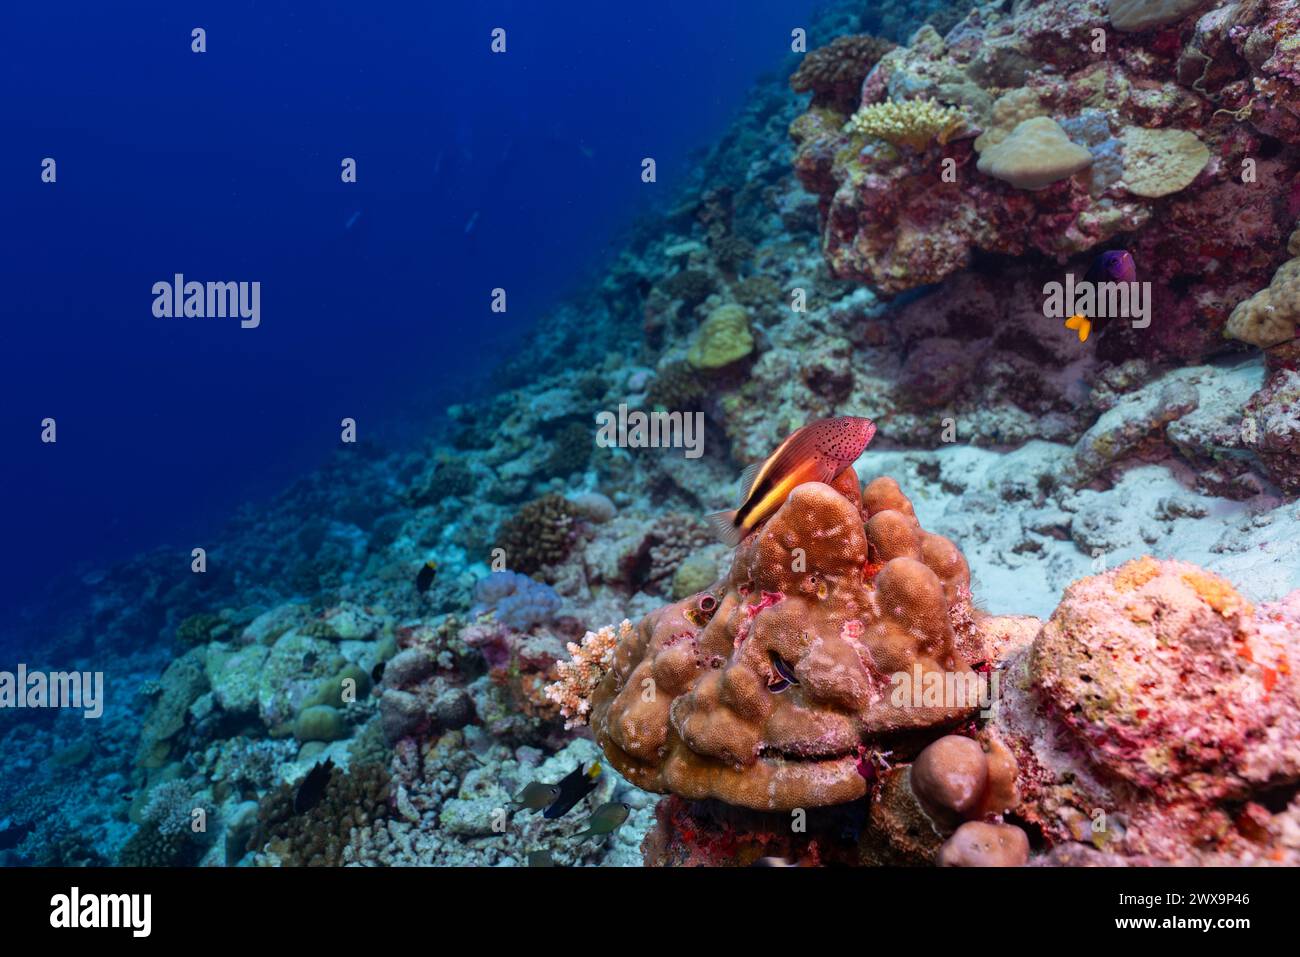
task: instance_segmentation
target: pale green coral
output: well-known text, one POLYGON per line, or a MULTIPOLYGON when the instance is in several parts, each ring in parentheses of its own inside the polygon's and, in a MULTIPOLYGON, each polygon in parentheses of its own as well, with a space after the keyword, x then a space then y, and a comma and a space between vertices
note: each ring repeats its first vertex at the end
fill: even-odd
POLYGON ((746 310, 738 304, 731 303, 713 310, 697 332, 687 357, 688 364, 697 369, 712 370, 723 368, 748 356, 754 349, 755 343, 749 327, 749 319, 746 310))
POLYGON ((864 107, 851 117, 844 128, 847 133, 881 138, 896 146, 905 145, 917 150, 924 150, 934 142, 945 143, 967 124, 963 110, 953 106, 942 106, 933 99, 922 100, 889 101, 864 107))

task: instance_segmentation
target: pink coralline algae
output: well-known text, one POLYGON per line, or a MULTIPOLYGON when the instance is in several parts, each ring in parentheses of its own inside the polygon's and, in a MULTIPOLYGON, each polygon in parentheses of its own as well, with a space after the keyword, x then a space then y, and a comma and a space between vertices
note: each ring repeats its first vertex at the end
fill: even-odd
POLYGON ((993 723, 1015 752, 1022 798, 1014 813, 1038 833, 1048 851, 1044 862, 1227 864, 1231 863, 1300 863, 1296 824, 1300 816, 1300 687, 1292 666, 1300 652, 1300 591, 1277 603, 1254 608, 1226 581, 1188 563, 1143 558, 1073 584, 1031 643, 1012 640, 1003 650, 1008 681, 993 723))
MULTIPOLYGON (((1136 255, 1141 280, 1153 282, 1154 308, 1175 341, 1144 344, 1186 358, 1222 348, 1219 332, 1235 304, 1264 286, 1286 256, 1285 243, 1300 212, 1290 201, 1300 187, 1300 3, 1241 0, 1144 32, 1117 32, 1103 0, 1046 0, 1003 15, 978 7, 945 38, 924 27, 911 42, 884 56, 862 84, 861 107, 929 99, 964 111, 970 129, 917 150, 856 132, 847 115, 816 105, 790 128, 797 145, 795 167, 805 187, 819 196, 824 219, 823 251, 833 272, 891 294, 942 281, 968 268, 977 253, 1031 258, 1045 274, 1066 266, 1082 275, 1094 250, 1120 240, 1136 255), (979 158, 1037 116, 1054 120, 1069 140, 1024 138, 1029 149, 1089 150, 1092 163, 1041 188, 1022 188, 978 171, 979 158)), ((1023 157, 1034 170, 1076 168, 1047 156, 1023 157)))

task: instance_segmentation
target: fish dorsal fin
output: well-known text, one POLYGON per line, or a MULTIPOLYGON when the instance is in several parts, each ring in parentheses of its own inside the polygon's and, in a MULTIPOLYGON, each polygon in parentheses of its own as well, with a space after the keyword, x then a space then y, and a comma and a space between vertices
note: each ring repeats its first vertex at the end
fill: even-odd
POLYGON ((749 497, 762 471, 765 461, 758 461, 745 467, 739 479, 740 493, 739 505, 743 505, 749 497))

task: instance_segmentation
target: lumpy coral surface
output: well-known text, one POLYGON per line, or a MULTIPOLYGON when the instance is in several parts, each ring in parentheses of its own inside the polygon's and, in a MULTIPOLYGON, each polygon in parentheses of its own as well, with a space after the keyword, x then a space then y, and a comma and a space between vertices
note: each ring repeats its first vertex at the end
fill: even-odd
POLYGON ((779 809, 840 803, 866 794, 866 782, 858 767, 859 746, 913 730, 953 724, 968 713, 960 708, 900 706, 892 692, 892 675, 969 672, 970 636, 953 625, 969 618, 969 573, 963 556, 949 540, 921 529, 910 503, 891 478, 876 479, 859 495, 856 474, 849 468, 831 486, 813 482, 796 488, 778 512, 738 547, 728 575, 708 591, 652 612, 616 650, 611 670, 593 695, 593 728, 614 765, 637 786, 754 808, 779 809))

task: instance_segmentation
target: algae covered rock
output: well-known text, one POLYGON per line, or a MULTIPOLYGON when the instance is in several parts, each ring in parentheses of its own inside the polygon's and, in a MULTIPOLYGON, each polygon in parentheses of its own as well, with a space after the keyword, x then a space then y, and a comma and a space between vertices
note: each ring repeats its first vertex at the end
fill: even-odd
POLYGON ((258 692, 262 669, 270 650, 263 645, 252 645, 232 651, 222 645, 211 646, 206 658, 205 668, 216 702, 224 711, 234 713, 256 713, 258 708, 258 692))
POLYGON ((1136 32, 1146 30, 1176 22, 1198 9, 1207 5, 1206 0, 1110 0, 1109 9, 1111 23, 1119 32, 1136 32))
POLYGON ((336 709, 327 705, 315 705, 303 709, 293 723, 293 736, 300 741, 319 741, 323 742, 338 740, 347 736, 347 726, 342 713, 336 709))
POLYGON ((204 649, 197 646, 174 660, 163 673, 159 681, 160 693, 151 710, 143 722, 136 762, 146 768, 163 767, 170 753, 170 740, 185 726, 189 709, 193 702, 208 690, 208 681, 204 666, 204 649))
POLYGON ((320 682, 315 691, 304 698, 302 704, 304 708, 320 705, 327 705, 333 708, 340 708, 351 702, 363 699, 370 694, 372 683, 370 675, 358 665, 350 663, 342 668, 339 673, 320 682))
POLYGON ((259 715, 273 734, 284 735, 305 699, 317 690, 322 680, 335 676, 345 663, 333 644, 292 630, 276 641, 266 659, 259 680, 257 699, 259 715))

